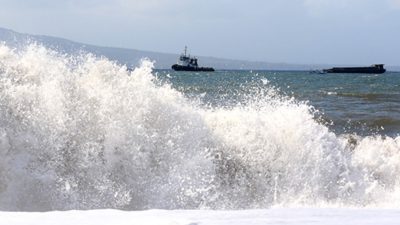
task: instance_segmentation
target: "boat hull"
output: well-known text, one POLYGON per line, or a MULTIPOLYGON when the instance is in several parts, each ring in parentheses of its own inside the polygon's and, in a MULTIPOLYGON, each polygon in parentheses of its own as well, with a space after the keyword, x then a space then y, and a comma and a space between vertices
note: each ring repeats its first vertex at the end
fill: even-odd
POLYGON ((200 67, 184 66, 176 64, 173 64, 171 68, 176 71, 188 71, 205 72, 211 72, 215 71, 214 68, 210 67, 200 67))
POLYGON ((356 73, 373 74, 381 74, 386 72, 387 71, 383 68, 371 67, 333 67, 335 68, 327 69, 323 70, 323 72, 330 73, 356 73))

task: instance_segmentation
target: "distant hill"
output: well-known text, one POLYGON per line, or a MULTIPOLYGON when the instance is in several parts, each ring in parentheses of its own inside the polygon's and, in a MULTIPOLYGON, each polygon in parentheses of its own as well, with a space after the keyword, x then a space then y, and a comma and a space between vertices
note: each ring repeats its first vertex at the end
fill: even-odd
MULTIPOLYGON (((104 56, 110 59, 129 66, 136 66, 142 58, 148 58, 155 61, 155 67, 158 69, 168 69, 176 62, 179 55, 177 54, 163 53, 130 49, 98 46, 71 41, 66 39, 48 36, 19 33, 8 29, 0 28, 0 40, 13 47, 18 47, 28 44, 26 43, 36 42, 48 47, 64 53, 73 54, 82 51, 86 51, 100 56, 104 56)), ((333 65, 303 65, 297 64, 275 63, 248 61, 198 56, 200 65, 211 66, 217 69, 226 69, 237 70, 241 69, 248 70, 306 70, 327 68, 333 65)), ((400 71, 400 67, 391 67, 387 66, 388 70, 400 71)))

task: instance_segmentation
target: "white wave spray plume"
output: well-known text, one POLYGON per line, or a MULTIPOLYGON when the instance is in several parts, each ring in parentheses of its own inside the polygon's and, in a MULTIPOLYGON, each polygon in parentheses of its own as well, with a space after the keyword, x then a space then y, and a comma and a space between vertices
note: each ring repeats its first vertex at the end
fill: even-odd
POLYGON ((186 97, 166 84, 160 84, 152 73, 152 63, 144 60, 141 66, 130 72, 126 68, 108 60, 87 54, 76 56, 63 55, 37 45, 30 45, 22 50, 12 50, 3 43, 0 47, 0 210, 23 210, 32 211, 78 209, 115 208, 131 210, 153 208, 178 209, 194 209, 201 208, 224 209, 259 208, 277 205, 303 205, 390 206, 395 207, 400 204, 400 137, 395 138, 375 136, 367 137, 337 136, 326 127, 315 120, 313 110, 309 105, 277 95, 272 87, 266 88, 267 96, 249 95, 247 104, 230 108, 218 107, 207 108, 186 97))

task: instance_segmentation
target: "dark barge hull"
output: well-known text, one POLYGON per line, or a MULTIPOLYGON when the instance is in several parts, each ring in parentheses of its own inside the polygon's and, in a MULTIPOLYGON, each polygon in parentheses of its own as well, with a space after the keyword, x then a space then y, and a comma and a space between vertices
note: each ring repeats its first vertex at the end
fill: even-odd
POLYGON ((386 72, 386 69, 383 68, 383 65, 373 65, 375 66, 365 67, 336 67, 329 69, 322 70, 324 71, 322 72, 331 73, 355 73, 374 74, 381 74, 386 72))
POLYGON ((176 64, 173 64, 171 68, 176 71, 188 71, 205 72, 211 72, 215 71, 214 68, 208 67, 200 67, 184 66, 176 64))

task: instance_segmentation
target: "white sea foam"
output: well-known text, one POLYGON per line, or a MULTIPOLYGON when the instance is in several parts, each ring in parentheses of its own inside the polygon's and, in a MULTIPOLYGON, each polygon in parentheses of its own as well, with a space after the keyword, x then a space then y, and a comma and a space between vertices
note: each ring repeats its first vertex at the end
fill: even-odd
POLYGON ((220 107, 206 108, 189 99, 166 84, 160 85, 152 74, 152 63, 144 60, 141 66, 129 73, 126 68, 108 60, 87 54, 76 56, 65 56, 36 45, 31 45, 23 50, 13 50, 4 45, 0 45, 0 210, 42 210, 112 208, 129 209, 145 209, 152 208, 181 209, 211 208, 220 209, 261 208, 277 205, 291 205, 388 206, 397 207, 400 203, 400 138, 338 136, 315 120, 313 110, 309 105, 276 94, 273 88, 263 85, 264 92, 268 94, 262 98, 256 94, 249 96, 246 104, 228 108, 220 107))
POLYGON ((273 208, 271 209, 245 210, 220 210, 157 210, 135 211, 101 210, 77 211, 61 211, 26 213, 28 212, 0 212, 0 225, 51 225, 55 224, 60 225, 82 224, 89 225, 107 225, 111 224, 122 225, 197 225, 201 224, 212 225, 263 225, 268 224, 291 225, 307 225, 312 224, 335 225, 369 225, 373 224, 386 225, 397 225, 400 218, 399 209, 360 209, 338 208, 273 208))

